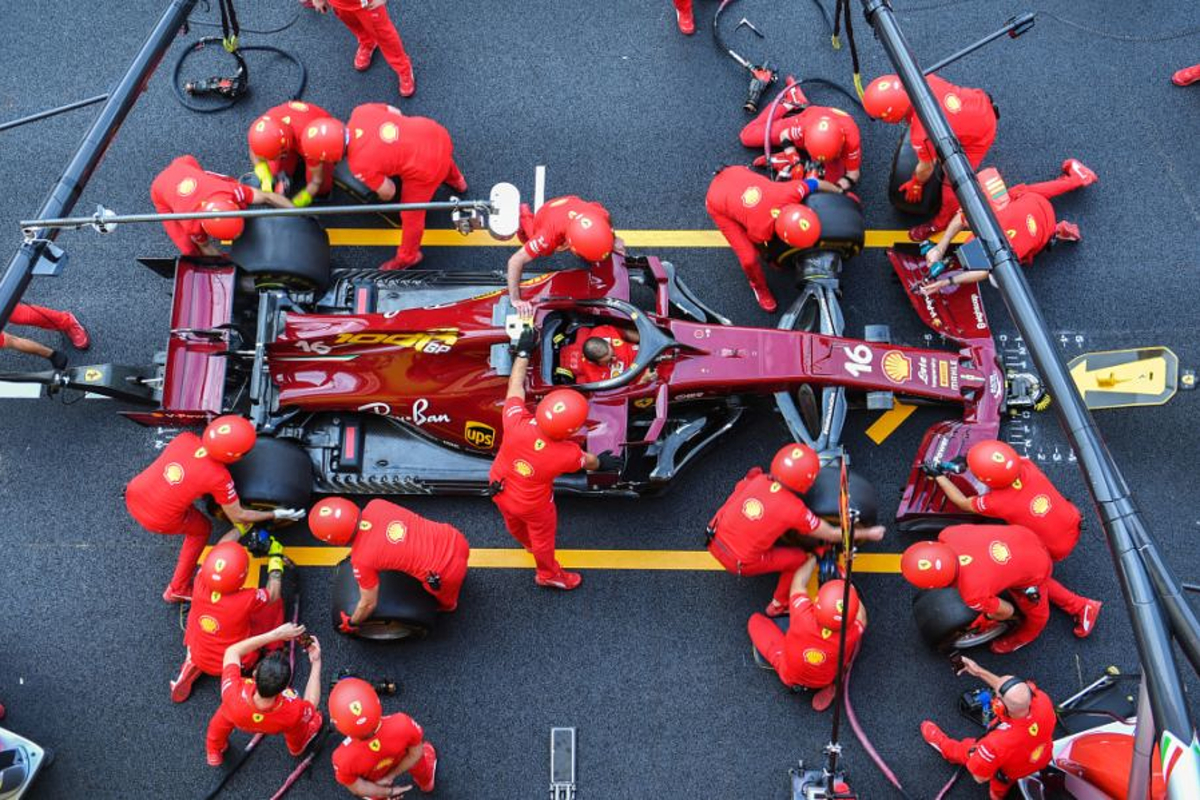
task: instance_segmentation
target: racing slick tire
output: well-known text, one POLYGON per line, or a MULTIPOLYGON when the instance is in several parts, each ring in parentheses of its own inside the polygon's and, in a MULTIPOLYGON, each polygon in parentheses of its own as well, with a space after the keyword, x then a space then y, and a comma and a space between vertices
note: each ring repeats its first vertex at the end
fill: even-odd
POLYGON ((847 195, 827 192, 816 192, 806 197, 804 204, 816 213, 820 221, 821 238, 810 250, 834 250, 847 259, 859 254, 865 243, 866 224, 861 205, 852 197, 847 195))
MULTIPOLYGON (((803 496, 804 502, 814 514, 831 521, 836 525, 840 517, 839 507, 840 489, 840 467, 835 464, 821 468, 812 487, 803 496)), ((877 520, 879 504, 877 490, 868 480, 852 470, 847 472, 851 508, 858 511, 858 523, 867 526, 874 526, 877 520)))
POLYGON ((230 258, 245 272, 253 276, 259 289, 279 287, 300 292, 324 293, 331 281, 330 247, 327 234, 314 217, 263 217, 246 219, 244 233, 233 242, 230 258))
POLYGON ((1006 622, 998 624, 981 632, 971 630, 980 613, 968 607, 962 600, 956 588, 947 588, 918 591, 913 600, 912 607, 914 619, 923 640, 931 647, 939 651, 960 650, 985 644, 1006 634, 1012 625, 1006 622))
POLYGON ((313 466, 308 454, 294 442, 260 435, 252 450, 244 457, 228 466, 241 503, 247 507, 307 509, 310 505, 313 483, 313 466))
MULTIPOLYGON (((437 600, 426 591, 418 580, 408 574, 391 571, 381 571, 378 604, 371 617, 359 626, 354 636, 364 639, 379 641, 425 638, 432 629, 438 612, 437 600)), ((348 557, 340 562, 335 569, 332 592, 332 620, 335 630, 341 623, 341 613, 352 614, 359 600, 359 589, 348 557)))
POLYGON ((943 171, 940 162, 935 162, 933 172, 929 180, 925 185, 921 201, 917 203, 908 203, 899 187, 910 179, 919 159, 911 144, 911 130, 906 127, 904 135, 898 143, 894 156, 889 182, 888 196, 893 206, 903 213, 927 219, 933 217, 940 209, 942 194, 943 171))

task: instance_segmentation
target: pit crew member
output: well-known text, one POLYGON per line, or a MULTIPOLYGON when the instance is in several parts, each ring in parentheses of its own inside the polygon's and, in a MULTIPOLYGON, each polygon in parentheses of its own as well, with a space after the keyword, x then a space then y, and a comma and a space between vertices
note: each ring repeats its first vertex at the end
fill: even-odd
POLYGON ((193 594, 192 574, 211 533, 211 522, 193 503, 207 495, 211 496, 232 524, 248 524, 279 519, 298 520, 304 516, 303 510, 281 509, 262 511, 243 508, 226 465, 239 460, 253 448, 257 437, 253 425, 243 417, 227 415, 214 419, 204 430, 201 437, 186 431, 179 434, 148 467, 130 481, 125 490, 126 507, 134 520, 153 533, 181 535, 185 537, 171 581, 162 595, 167 603, 189 602, 193 594))
POLYGON ((693 8, 693 0, 673 0, 673 4, 676 12, 678 29, 685 35, 691 35, 695 33, 695 22, 693 8))
MULTIPOLYGON (((178 676, 170 682, 172 702, 186 702, 197 678, 202 674, 220 677, 226 648, 251 636, 274 629, 284 622, 284 614, 281 591, 284 566, 283 547, 272 538, 268 564, 268 580, 265 588, 243 588, 250 568, 250 558, 246 549, 236 541, 237 531, 233 530, 211 549, 196 577, 184 639, 186 654, 178 676)), ((260 655, 256 651, 249 654, 242 667, 251 668, 260 655)))
POLYGON ((968 607, 995 621, 1011 619, 1019 608, 1022 618, 1017 628, 991 643, 991 650, 996 653, 1010 653, 1034 640, 1045 626, 1049 616, 1046 582, 1052 571, 1052 560, 1040 539, 1033 531, 1021 526, 969 525, 949 526, 939 534, 937 541, 916 542, 904 552, 901 562, 902 574, 912 585, 923 589, 942 588, 954 585, 968 607))
MULTIPOLYGON (((983 493, 969 498, 945 474, 944 468, 932 470, 938 485, 955 506, 965 512, 1001 519, 1008 524, 1024 526, 1037 534, 1054 562, 1060 562, 1072 552, 1080 536, 1082 516, 1078 508, 1061 495, 1040 469, 1029 458, 1020 457, 1011 446, 996 440, 985 440, 974 444, 968 452, 966 465, 975 478, 989 489, 983 493)), ((1084 598, 1070 591, 1052 576, 1045 581, 1049 602, 1076 619, 1074 635, 1084 639, 1092 632, 1102 605, 1100 601, 1084 598)))
MULTIPOLYGON (((301 157, 299 142, 303 133, 311 123, 332 116, 321 107, 311 103, 296 101, 289 101, 269 109, 251 124, 247 136, 251 160, 262 189, 267 192, 284 187, 297 170, 301 157)), ((315 197, 330 194, 333 182, 333 170, 324 162, 319 160, 309 163, 305 158, 305 186, 291 197, 294 207, 308 207, 315 197)))
POLYGON ((840 632, 847 620, 852 620, 846 632, 846 664, 850 663, 856 653, 867 624, 867 615, 856 589, 851 585, 848 611, 843 611, 844 581, 840 579, 828 581, 820 587, 814 600, 809 598, 807 587, 816 566, 816 559, 810 559, 794 574, 790 587, 790 619, 786 632, 773 620, 762 614, 754 614, 747 623, 756 662, 775 671, 781 681, 789 687, 801 687, 813 690, 812 705, 815 710, 824 711, 834 700, 840 632))
MULTIPOLYGON (((87 350, 90 346, 90 338, 87 331, 72 313, 57 310, 42 306, 23 303, 18 303, 14 308, 7 324, 35 327, 47 330, 54 330, 65 334, 72 346, 79 350, 87 350)), ((50 361, 54 369, 64 369, 68 363, 65 354, 33 340, 4 331, 0 333, 0 348, 42 357, 50 361)))
MULTIPOLYGON (((852 191, 861 177, 862 152, 860 131, 852 117, 844 111, 835 107, 808 105, 798 85, 792 84, 786 90, 769 128, 772 148, 782 147, 779 157, 786 160, 784 177, 790 176, 795 164, 808 161, 820 177, 833 183, 842 191, 852 191), (784 115, 780 117, 779 108, 784 108, 784 115)), ((740 139, 744 146, 762 149, 767 135, 767 115, 771 110, 769 106, 741 130, 740 139)), ((761 156, 754 165, 765 165, 761 156)))
POLYGON ((411 61, 405 50, 400 36, 388 13, 385 0, 312 0, 312 7, 322 13, 326 13, 331 6, 336 15, 354 35, 358 43, 353 65, 356 71, 363 72, 369 68, 375 49, 380 49, 389 65, 396 73, 399 79, 399 92, 402 97, 411 97, 415 92, 415 81, 411 61))
MULTIPOLYGON (((443 182, 458 192, 466 192, 467 181, 453 160, 453 145, 449 132, 436 121, 423 117, 403 115, 397 108, 381 103, 370 103, 356 107, 346 125, 333 118, 319 119, 307 127, 301 140, 301 151, 308 162, 336 163, 345 157, 354 176, 386 203, 398 198, 401 203, 428 203, 443 182)), ((425 210, 401 211, 402 239, 395 256, 379 267, 385 270, 404 269, 419 263, 423 257, 420 247, 425 227, 425 210)))
POLYGON ((568 249, 582 260, 591 264, 602 262, 613 252, 624 253, 625 247, 623 240, 615 236, 607 210, 600 204, 583 200, 573 194, 552 199, 543 204, 535 214, 525 203, 521 205, 518 237, 524 245, 509 258, 507 265, 507 285, 511 302, 521 316, 527 318, 532 315, 532 305, 521 299, 519 282, 523 269, 534 260, 568 249))
MULTIPOLYGON (((1058 220, 1049 199, 1098 182, 1095 173, 1076 159, 1068 159, 1062 163, 1062 175, 1055 180, 1028 185, 1020 184, 1008 189, 995 169, 982 170, 977 176, 987 195, 998 222, 1008 238, 1018 260, 1022 265, 1030 265, 1037 254, 1058 241, 1079 241, 1081 237, 1078 225, 1058 220)), ((968 225, 961 210, 952 218, 939 242, 926 252, 926 259, 931 265, 943 260, 953 240, 968 225)), ((949 285, 960 285, 980 282, 988 276, 988 270, 969 270, 954 273, 922 285, 919 291, 929 294, 949 285)))
POLYGON ((820 224, 816 213, 801 204, 805 197, 817 190, 839 191, 833 184, 815 178, 777 183, 747 167, 734 166, 722 169, 712 180, 706 195, 706 209, 734 251, 760 306, 767 312, 774 312, 778 305, 767 285, 760 262, 759 249, 777 236, 792 248, 807 248, 820 239, 820 224))
MULTIPOLYGON (((926 79, 973 169, 978 169, 995 139, 999 113, 989 94, 985 90, 957 86, 935 75, 928 75, 926 79)), ((900 187, 909 203, 920 202, 926 184, 932 175, 937 155, 933 144, 919 119, 899 78, 893 74, 879 77, 870 83, 863 96, 863 107, 869 116, 891 124, 908 123, 911 133, 910 140, 918 158, 918 163, 911 177, 900 187)), ((913 241, 922 241, 935 232, 944 229, 959 208, 958 200, 948 179, 943 182, 941 207, 934 219, 910 229, 909 236, 913 241)))
MULTIPOLYGON (((815 515, 799 496, 810 489, 820 469, 820 462, 816 452, 804 444, 792 443, 781 448, 772 460, 769 474, 755 467, 740 481, 709 523, 708 550, 730 573, 741 576, 753 576, 771 573, 781 573, 773 597, 765 612, 770 618, 788 614, 794 573, 812 559, 807 549, 801 547, 780 545, 778 541, 789 529, 829 544, 842 541, 841 531, 815 515)), ((879 541, 884 535, 884 526, 857 526, 854 537, 859 541, 879 541)))
POLYGON ((620 328, 610 325, 600 325, 594 328, 577 329, 574 341, 560 349, 556 373, 576 383, 591 383, 616 377, 624 373, 636 360, 639 335, 634 328, 620 328))
POLYGON ((986 684, 993 694, 990 711, 992 715, 986 734, 980 738, 952 739, 933 722, 925 719, 920 726, 921 736, 950 763, 964 766, 977 783, 989 783, 990 800, 1003 800, 1017 781, 1044 768, 1051 761, 1056 717, 1053 701, 1032 682, 1010 675, 999 676, 981 667, 970 658, 962 657, 963 668, 959 674, 968 674, 978 678, 986 684))
POLYGON ((553 494, 553 482, 560 475, 581 470, 609 469, 617 465, 609 453, 598 456, 587 452, 570 439, 588 418, 588 400, 573 389, 557 389, 548 393, 538 404, 534 414, 526 408, 525 379, 537 334, 528 327, 519 339, 503 411, 503 437, 489 476, 493 498, 509 532, 534 557, 536 564, 535 583, 540 586, 570 591, 581 585, 582 575, 564 570, 555 557, 557 511, 553 494))
POLYGON ((335 779, 354 795, 363 798, 384 798, 402 796, 412 786, 395 786, 395 780, 407 771, 424 794, 434 791, 438 754, 433 745, 425 740, 423 728, 406 714, 398 713, 383 716, 380 699, 373 686, 362 679, 349 677, 338 681, 329 695, 329 714, 336 728, 346 737, 332 755, 335 779))
POLYGON ((451 525, 430 520, 396 504, 380 499, 371 500, 362 511, 351 501, 343 497, 328 497, 313 506, 309 519, 310 530, 316 538, 337 546, 351 546, 350 562, 361 594, 353 615, 342 614, 340 631, 352 634, 358 625, 369 619, 378 604, 380 571, 401 572, 417 579, 425 590, 437 599, 440 610, 450 612, 457 608, 460 591, 467 574, 470 547, 467 538, 451 525))
POLYGON ((251 654, 274 643, 290 641, 305 634, 304 626, 287 623, 267 633, 255 636, 230 646, 225 652, 221 677, 221 703, 209 722, 206 738, 207 763, 214 768, 222 764, 229 737, 234 729, 253 734, 283 734, 290 754, 298 758, 323 727, 323 716, 318 709, 321 693, 321 648, 315 637, 309 637, 304 647, 311 665, 303 697, 288 687, 292 678, 292 667, 280 651, 259 660, 250 678, 242 678, 242 663, 251 654))
MULTIPOLYGON (((220 212, 243 210, 254 204, 265 204, 279 208, 293 207, 291 201, 279 194, 254 188, 240 183, 233 178, 204 170, 193 155, 185 155, 177 158, 153 179, 150 191, 153 204, 157 212, 162 214, 177 213, 220 212)), ((217 256, 223 254, 215 241, 238 239, 244 228, 244 220, 240 218, 221 218, 217 219, 163 220, 163 227, 184 256, 217 256)))

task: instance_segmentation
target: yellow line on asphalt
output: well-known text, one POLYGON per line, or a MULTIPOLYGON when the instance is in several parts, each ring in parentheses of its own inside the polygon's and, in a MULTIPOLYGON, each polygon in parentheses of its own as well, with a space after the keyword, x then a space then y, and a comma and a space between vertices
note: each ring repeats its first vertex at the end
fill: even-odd
MULTIPOLYGON (((723 236, 717 230, 631 230, 618 232, 630 248, 721 248, 729 246, 723 236)), ((333 228, 327 230, 331 246, 397 246, 400 242, 402 230, 393 228, 333 228)), ((517 244, 516 240, 503 241, 495 239, 486 231, 475 231, 465 237, 452 229, 426 229, 421 245, 436 247, 493 247, 514 248, 517 244)), ((864 245, 869 248, 882 248, 909 241, 906 230, 867 230, 864 245)))
POLYGON ((916 406, 895 402, 893 408, 881 415, 866 431, 866 435, 878 446, 885 440, 916 410, 916 406))
MULTIPOLYGON (((575 550, 557 550, 556 556, 565 567, 580 569, 672 571, 722 571, 723 567, 705 550, 666 551, 662 550, 575 550)), ((519 548, 472 548, 468 565, 473 568, 531 569, 535 566, 532 556, 519 548)), ((286 548, 286 554, 298 567, 333 567, 349 555, 349 547, 294 546, 286 548)), ((860 553, 855 560, 855 571, 868 573, 899 573, 900 554, 884 553, 860 553)), ((253 577, 258 567, 265 564, 265 559, 254 559, 253 577)))

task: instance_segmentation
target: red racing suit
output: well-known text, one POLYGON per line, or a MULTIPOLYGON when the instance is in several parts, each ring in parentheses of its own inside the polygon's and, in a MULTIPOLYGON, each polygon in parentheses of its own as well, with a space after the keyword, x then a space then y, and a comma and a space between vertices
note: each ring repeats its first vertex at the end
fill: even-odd
POLYGON ((501 513, 509 532, 535 559, 539 576, 545 579, 556 578, 562 570, 554 555, 557 523, 557 512, 553 494, 553 482, 560 475, 584 469, 585 453, 579 445, 571 441, 555 441, 541 433, 532 414, 520 398, 513 397, 506 400, 503 411, 503 439, 489 475, 490 482, 503 482, 503 489, 492 498, 501 513))
POLYGON ((594 219, 600 219, 611 226, 611 219, 606 209, 600 204, 583 200, 577 196, 569 195, 548 200, 534 214, 526 204, 521 207, 519 238, 526 253, 532 260, 552 255, 567 244, 566 237, 570 222, 577 216, 582 214, 594 219))
MULTIPOLYGON (((356 107, 347 124, 349 140, 346 157, 350 171, 372 191, 378 191, 386 179, 394 177, 400 181, 398 201, 404 203, 424 203, 430 201, 441 184, 446 183, 459 191, 466 190, 466 181, 453 159, 453 146, 450 135, 444 127, 429 118, 403 115, 397 108, 381 103, 370 103, 356 107)), ((395 257, 405 267, 418 260, 425 224, 425 211, 401 212, 402 240, 395 257)))
POLYGON ((1017 646, 1033 641, 1046 625, 1049 615, 1047 582, 1052 574, 1052 560, 1037 534, 1023 526, 957 525, 942 530, 937 539, 957 552, 959 563, 956 585, 965 605, 983 614, 994 614, 1000 607, 1001 593, 1009 592, 1009 598, 1023 614, 1020 626, 1003 638, 1017 646), (1033 600, 1023 592, 1028 588, 1036 589, 1038 600, 1033 600))
POLYGON ((354 35, 361 49, 368 50, 378 46, 386 61, 398 76, 411 75, 412 71, 411 62, 404 48, 402 40, 388 13, 385 2, 379 2, 376 7, 371 8, 372 0, 328 0, 336 15, 354 35))
POLYGON ((240 667, 235 664, 223 667, 221 674, 221 703, 209 722, 206 739, 206 748, 210 757, 223 753, 228 744, 228 739, 234 729, 253 734, 283 734, 290 754, 299 757, 305 746, 323 725, 323 717, 320 711, 289 688, 276 697, 268 708, 262 709, 254 704, 255 684, 253 678, 242 678, 240 667))
MULTIPOLYGON (((972 509, 980 515, 1001 519, 1010 525, 1018 525, 1029 529, 1038 535, 1054 562, 1061 561, 1071 553, 1080 536, 1081 516, 1079 509, 1063 497, 1035 464, 1026 458, 1021 458, 1018 478, 1011 486, 992 490, 971 499, 972 509)), ((1051 577, 1046 582, 1050 602, 1073 616, 1082 612, 1086 601, 1051 577)))
MULTIPOLYGON (((35 327, 45 330, 52 330, 65 333, 75 321, 70 313, 32 304, 18 303, 14 308, 7 324, 14 325, 35 327)), ((0 348, 4 347, 6 342, 4 333, 0 331, 0 348)))
POLYGON ((775 545, 779 538, 790 529, 806 535, 817 529, 820 521, 799 497, 756 466, 739 482, 709 524, 713 537, 707 549, 730 573, 747 576, 780 572, 773 599, 781 605, 788 605, 791 585, 796 571, 811 557, 807 551, 798 547, 775 545))
POLYGON ((1031 184, 1020 184, 1007 189, 1008 204, 1000 205, 992 201, 993 210, 1020 263, 1028 266, 1034 257, 1044 249, 1055 234, 1057 218, 1049 199, 1085 186, 1080 176, 1073 174, 1063 174, 1054 180, 1031 184))
POLYGON ((637 346, 624 338, 620 330, 614 326, 602 325, 593 329, 581 328, 577 330, 574 341, 561 349, 559 357, 559 371, 565 370, 576 383, 591 383, 619 376, 636 360, 637 346), (601 338, 608 342, 613 351, 613 360, 606 366, 594 363, 586 358, 583 353, 583 346, 589 338, 601 338))
POLYGON ((1052 700, 1032 682, 1027 681, 1032 693, 1030 713, 1024 717, 1015 719, 1009 716, 1001 703, 996 703, 997 713, 984 737, 959 740, 949 739, 942 743, 940 749, 946 760, 953 764, 964 765, 974 777, 989 779, 990 800, 1002 800, 1019 779, 1038 772, 1050 762, 1053 749, 1053 734, 1056 723, 1056 716, 1052 700))
MULTIPOLYGON (((995 107, 988 93, 981 89, 959 87, 935 75, 929 75, 927 80, 957 138, 961 142, 965 155, 973 168, 977 171, 995 139, 998 119, 995 107)), ((936 162, 937 155, 933 144, 914 110, 910 110, 907 119, 911 133, 910 140, 919 159, 926 162, 936 162)), ((931 222, 939 230, 943 230, 960 207, 949 180, 943 180, 941 209, 931 222)))
MULTIPOLYGON (((789 687, 800 686, 816 690, 831 685, 836 678, 840 632, 825 628, 817 622, 814 604, 805 593, 796 593, 790 600, 790 620, 787 632, 783 632, 775 621, 760 612, 749 619, 748 630, 754 646, 774 668, 781 681, 789 687)), ((847 663, 853 659, 866 627, 856 618, 846 632, 847 663)))
POLYGON ((466 576, 470 548, 466 537, 453 526, 428 520, 396 504, 376 498, 364 508, 351 549, 351 562, 356 580, 362 589, 373 589, 379 586, 379 571, 393 571, 405 573, 421 581, 422 587, 437 599, 441 610, 450 611, 456 608, 460 591, 466 576), (435 590, 429 584, 430 574, 438 576, 439 589, 435 590))
MULTIPOLYGON (((244 210, 252 200, 253 190, 230 177, 203 170, 194 156, 185 155, 177 158, 152 181, 151 198, 157 213, 191 213, 201 211, 206 203, 217 198, 231 201, 244 210)), ((192 256, 202 255, 198 245, 207 242, 209 238, 202 228, 200 219, 163 221, 163 225, 168 235, 183 255, 192 256)))
MULTIPOLYGON (((298 144, 306 127, 317 119, 332 117, 331 113, 314 104, 298 101, 289 101, 267 110, 260 118, 266 118, 278 121, 290 130, 289 140, 292 144, 278 159, 267 162, 273 175, 294 176, 301 160, 298 144)), ((332 190, 333 180, 333 164, 326 168, 322 182, 318 190, 319 195, 326 195, 332 190)), ((306 173, 305 178, 306 183, 312 179, 312 170, 321 162, 305 160, 306 173)))
POLYGON ((734 251, 751 285, 765 288, 766 284, 759 258, 759 246, 770 242, 775 236, 774 224, 780 209, 787 204, 800 203, 816 188, 815 180, 810 183, 803 180, 776 182, 746 167, 736 166, 723 168, 711 181, 706 197, 706 210, 734 251))
POLYGON ((192 432, 182 432, 170 443, 152 464, 130 481, 125 491, 126 506, 131 516, 148 531, 163 534, 181 534, 185 537, 169 589, 176 594, 191 594, 192 575, 211 532, 211 522, 192 504, 207 494, 219 505, 228 505, 238 500, 232 477, 224 464, 208 457, 200 438, 192 432))
MULTIPOLYGON (((348 787, 354 784, 359 778, 375 783, 390 773, 407 755, 408 750, 424 741, 423 728, 406 714, 397 713, 383 717, 379 728, 372 737, 365 739, 345 738, 332 755, 334 775, 338 783, 348 787)), ((426 786, 433 777, 432 759, 422 758, 408 771, 414 780, 426 786)), ((424 747, 428 753, 430 746, 426 743, 424 747)))
MULTIPOLYGON (((270 631, 284 622, 283 604, 280 599, 270 603, 268 592, 260 588, 246 588, 223 594, 212 589, 201 573, 196 580, 184 640, 187 650, 187 659, 206 675, 217 676, 222 673, 224 653, 228 647, 249 637, 270 631)), ((242 664, 248 667, 256 662, 257 654, 251 654, 242 664)))
MULTIPOLYGON (((781 106, 776 106, 776 114, 770 126, 770 137, 773 150, 785 146, 782 136, 787 133, 789 142, 800 150, 804 150, 803 129, 806 124, 815 119, 826 118, 835 126, 841 130, 844 138, 842 149, 838 157, 828 160, 824 166, 824 179, 834 183, 847 172, 861 169, 862 159, 861 136, 858 126, 852 117, 843 110, 833 107, 810 105, 798 113, 783 117, 780 112, 781 106)), ((767 114, 771 110, 769 106, 741 130, 740 139, 743 145, 760 149, 764 147, 767 130, 767 114)))

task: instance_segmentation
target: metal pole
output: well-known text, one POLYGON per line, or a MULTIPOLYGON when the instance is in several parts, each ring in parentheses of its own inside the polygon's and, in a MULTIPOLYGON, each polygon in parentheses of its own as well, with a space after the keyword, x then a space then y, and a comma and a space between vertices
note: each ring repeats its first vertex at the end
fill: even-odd
POLYGON ((102 94, 93 97, 36 113, 0 124, 0 132, 15 128, 23 125, 107 100, 110 95, 102 94))
POLYGON ((1014 38, 1018 37, 1033 27, 1035 20, 1035 13, 1027 12, 1009 20, 1003 27, 996 31, 944 58, 933 65, 922 70, 925 75, 931 74, 969 54, 1006 34, 1014 38))
MULTIPOLYGON (((198 0, 172 0, 92 124, 65 170, 41 206, 38 217, 60 217, 70 213, 114 137, 168 48, 198 0)), ((50 230, 22 244, 7 266, 0 280, 0 329, 5 325, 31 279, 35 266, 49 242, 56 238, 58 231, 50 230)))
POLYGON ((1200 771, 1195 748, 1195 730, 1173 657, 1167 626, 1148 573, 1135 548, 1154 548, 1124 479, 1077 392, 1023 274, 960 145, 925 80, 887 0, 862 0, 864 13, 884 47, 933 143, 970 226, 984 247, 993 266, 991 274, 1052 397, 1059 418, 1075 451, 1105 532, 1133 626, 1154 717, 1163 732, 1163 747, 1177 747, 1176 776, 1168 777, 1168 796, 1173 800, 1194 796, 1195 784, 1187 785, 1200 771))
POLYGON ((1146 682, 1144 678, 1140 681, 1135 726, 1133 755, 1130 770, 1126 796, 1127 800, 1146 800, 1150 781, 1151 755, 1156 734, 1154 720, 1150 706, 1146 682))

